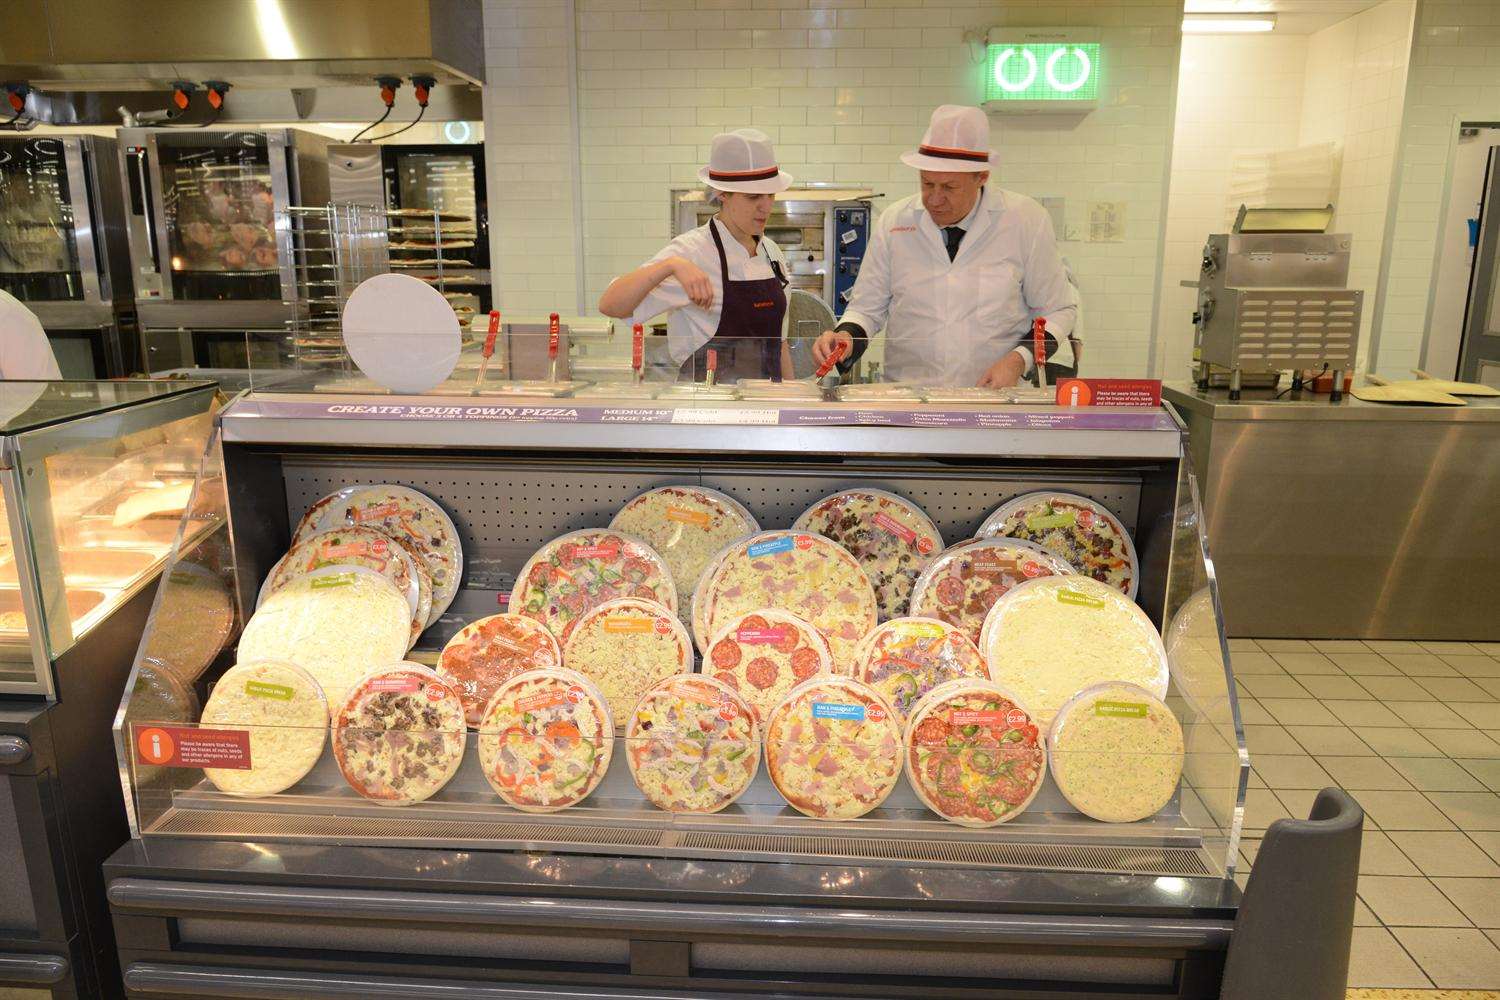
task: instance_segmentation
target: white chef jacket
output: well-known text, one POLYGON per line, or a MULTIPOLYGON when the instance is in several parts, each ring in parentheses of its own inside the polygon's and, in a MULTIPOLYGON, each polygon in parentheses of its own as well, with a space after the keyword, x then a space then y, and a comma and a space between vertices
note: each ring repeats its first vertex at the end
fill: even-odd
POLYGON ((708 226, 717 226, 723 243, 730 281, 763 280, 774 276, 770 261, 778 261, 785 275, 788 271, 785 256, 773 241, 762 236, 758 248, 764 251, 753 256, 732 236, 727 227, 716 219, 711 219, 709 223, 679 235, 646 263, 656 263, 669 257, 682 256, 695 264, 707 274, 714 288, 714 301, 709 309, 703 309, 692 303, 676 277, 668 278, 647 294, 629 319, 631 323, 645 323, 664 312, 669 313, 667 325, 668 349, 674 364, 680 365, 712 338, 719 326, 723 302, 722 276, 717 250, 708 226))
POLYGON ((23 303, 0 289, 0 380, 60 380, 61 375, 52 347, 38 318, 23 303))
POLYGON ((991 185, 965 223, 966 233, 952 262, 948 257, 944 236, 916 194, 889 206, 877 221, 848 305, 840 320, 857 324, 871 336, 885 329, 885 378, 949 386, 975 386, 985 372, 1014 348, 1021 352, 1030 366, 1029 338, 1033 317, 1045 317, 1048 331, 1061 343, 1073 329, 1078 306, 1058 251, 1050 216, 1035 200, 991 185))

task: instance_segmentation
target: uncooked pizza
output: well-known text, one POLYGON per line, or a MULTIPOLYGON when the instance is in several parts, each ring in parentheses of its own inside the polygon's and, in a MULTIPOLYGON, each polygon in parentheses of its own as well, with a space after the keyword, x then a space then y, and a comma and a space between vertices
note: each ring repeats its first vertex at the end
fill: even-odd
POLYGON ((434 500, 411 488, 390 484, 347 487, 319 500, 307 511, 293 535, 294 544, 308 535, 340 526, 360 526, 374 528, 410 542, 425 562, 431 575, 433 592, 431 610, 426 624, 433 624, 448 609, 457 593, 462 574, 463 556, 456 526, 445 510, 434 500))
POLYGON ((565 669, 531 671, 514 677, 501 686, 487 708, 479 730, 479 756, 484 775, 501 799, 523 811, 544 812, 561 810, 582 801, 595 789, 608 770, 613 750, 613 721, 603 695, 588 677, 565 669))
POLYGON ((411 617, 408 602, 386 578, 361 567, 328 567, 290 581, 258 608, 246 625, 238 647, 238 657, 243 663, 264 660, 289 661, 307 670, 320 685, 330 706, 341 705, 352 685, 374 665, 400 662, 408 649, 411 617))
POLYGON ((836 672, 852 672, 854 653, 859 640, 877 623, 877 601, 868 576, 852 555, 835 542, 814 533, 798 531, 769 531, 730 545, 717 566, 705 592, 707 604, 702 619, 707 631, 703 645, 737 617, 766 608, 781 609, 810 623, 822 633, 830 647, 836 672))
POLYGON ((1178 787, 1184 764, 1184 740, 1181 726, 1168 706, 1147 690, 1129 683, 1108 683, 1087 688, 1069 701, 1059 712, 1047 740, 1054 779, 1067 801, 1086 816, 1105 822, 1133 822, 1153 816, 1167 804, 1178 787))
POLYGON ((562 643, 585 612, 610 600, 629 596, 657 601, 676 613, 676 590, 665 561, 650 545, 625 533, 608 530, 585 530, 570 532, 544 545, 530 558, 519 573, 509 601, 509 610, 540 620, 562 643))
POLYGON ((232 597, 226 583, 212 572, 194 564, 179 562, 162 580, 161 593, 150 628, 144 639, 143 654, 169 664, 179 677, 195 680, 206 671, 233 637, 236 619, 232 597))
POLYGON ((684 675, 659 682, 644 695, 629 716, 625 733, 627 758, 633 778, 644 795, 658 808, 675 813, 714 813, 737 800, 755 778, 759 760, 759 731, 749 703, 723 682, 703 675, 684 675))
POLYGON ((1081 690, 1104 682, 1121 681, 1139 685, 1160 699, 1166 696, 1169 678, 1168 661, 1160 635, 1146 614, 1119 590, 1081 575, 1040 578, 1019 586, 996 604, 985 624, 980 649, 986 661, 991 679, 1011 690, 1032 709, 1043 726, 1049 726, 1061 706, 1081 690))
POLYGON ((675 613, 657 602, 635 598, 624 598, 606 602, 585 613, 577 622, 563 647, 564 665, 591 678, 603 693, 614 717, 622 726, 643 694, 656 683, 673 675, 693 672, 693 646, 687 632, 675 613))
POLYGON ((477 729, 490 699, 503 683, 516 675, 531 670, 562 667, 562 652, 555 638, 541 623, 523 615, 506 613, 485 617, 470 623, 453 636, 442 650, 436 669, 458 692, 463 703, 468 724, 477 729))
POLYGON ((312 769, 322 754, 327 737, 330 713, 321 689, 309 673, 290 662, 261 661, 240 663, 226 671, 216 683, 199 720, 202 727, 244 729, 249 731, 250 769, 204 768, 204 774, 219 790, 233 795, 262 796, 280 793, 299 783, 312 769))
POLYGON ((360 566, 386 576, 407 599, 411 607, 411 645, 415 643, 426 626, 431 608, 432 586, 430 574, 421 561, 384 532, 369 527, 341 527, 308 535, 294 545, 273 569, 261 591, 261 600, 274 593, 291 580, 327 566, 360 566))
POLYGON ((1010 589, 1030 579, 1058 574, 1071 574, 1072 570, 1065 561, 1030 543, 1006 539, 978 539, 956 544, 935 557, 917 580, 911 599, 911 615, 935 618, 962 629, 969 638, 977 643, 988 610, 1010 589))
POLYGON ((624 505, 611 521, 610 527, 641 539, 653 547, 665 560, 677 588, 679 613, 686 616, 697 581, 711 559, 729 543, 759 530, 758 524, 745 508, 730 497, 718 491, 702 487, 673 485, 651 490, 636 497, 624 505))
POLYGON ((1064 559, 1080 574, 1110 585, 1134 599, 1138 588, 1139 566, 1133 542, 1120 520, 1101 504, 1087 497, 1063 492, 1042 491, 1026 494, 1007 502, 991 514, 980 528, 976 537, 1005 536, 1033 542, 1064 559))
POLYGON ((800 618, 783 611, 766 608, 730 619, 710 644, 704 656, 702 670, 741 694, 751 705, 757 721, 762 721, 792 688, 816 675, 832 672, 832 657, 827 642, 818 630, 800 618))
POLYGON ((940 686, 919 703, 906 734, 906 769, 910 783, 923 803, 946 820, 963 826, 986 827, 1006 822, 1025 810, 1043 785, 1046 769, 1046 754, 1038 725, 1030 713, 1005 689, 984 679, 966 678, 940 686))
POLYGON ((889 705, 871 687, 848 678, 823 676, 799 685, 770 713, 766 726, 766 752, 768 773, 775 787, 792 807, 816 819, 839 820, 856 818, 879 806, 894 788, 901 772, 901 730, 889 705))
POLYGON ((891 705, 897 714, 899 723, 904 727, 919 700, 936 687, 946 682, 968 676, 985 678, 986 669, 977 647, 960 628, 937 619, 906 617, 885 622, 869 633, 861 643, 856 658, 855 677, 875 688, 891 705))
POLYGON ((935 523, 915 504, 891 493, 868 489, 854 489, 836 493, 819 501, 797 518, 793 528, 814 532, 835 541, 854 556, 869 577, 876 594, 882 620, 907 615, 912 586, 932 554, 943 549, 943 542, 935 523))
POLYGON ((335 759, 346 781, 361 796, 383 804, 402 806, 424 801, 442 789, 456 772, 462 760, 467 736, 459 694, 433 671, 415 663, 402 663, 369 673, 353 687, 333 721, 333 747, 335 759))

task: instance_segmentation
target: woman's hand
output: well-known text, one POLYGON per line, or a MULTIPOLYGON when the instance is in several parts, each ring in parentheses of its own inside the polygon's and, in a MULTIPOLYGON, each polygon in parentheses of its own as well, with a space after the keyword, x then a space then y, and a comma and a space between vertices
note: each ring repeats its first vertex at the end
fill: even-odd
POLYGON ((681 285, 691 301, 700 308, 710 309, 714 301, 715 292, 711 281, 707 273, 684 257, 676 257, 673 262, 672 273, 681 285))

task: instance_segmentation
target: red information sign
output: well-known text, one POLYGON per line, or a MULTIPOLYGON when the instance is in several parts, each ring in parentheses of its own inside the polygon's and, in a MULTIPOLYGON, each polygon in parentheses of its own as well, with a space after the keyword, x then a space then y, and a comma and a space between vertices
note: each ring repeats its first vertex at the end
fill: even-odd
POLYGON ((1069 407, 1100 406, 1159 407, 1161 400, 1161 381, 1152 379, 1085 379, 1072 378, 1059 381, 1056 387, 1056 405, 1069 407))
POLYGON ((246 730, 208 729, 192 727, 158 726, 135 726, 137 759, 140 764, 155 766, 193 768, 213 768, 243 770, 251 769, 250 733, 246 730))

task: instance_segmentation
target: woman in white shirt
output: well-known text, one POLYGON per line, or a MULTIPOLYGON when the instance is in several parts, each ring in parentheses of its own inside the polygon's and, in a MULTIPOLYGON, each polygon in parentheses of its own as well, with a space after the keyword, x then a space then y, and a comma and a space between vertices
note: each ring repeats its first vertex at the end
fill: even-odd
POLYGON ((790 186, 793 178, 778 168, 769 138, 757 130, 743 129, 713 137, 709 165, 698 172, 719 212, 707 224, 679 236, 643 266, 614 280, 600 297, 599 310, 607 316, 642 323, 664 312, 668 313, 668 350, 683 374, 701 381, 711 367, 721 383, 748 378, 791 378, 794 374, 782 331, 786 307, 786 261, 779 248, 763 234, 776 194, 790 186))

